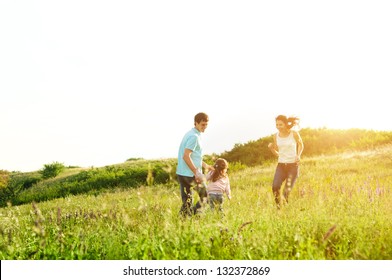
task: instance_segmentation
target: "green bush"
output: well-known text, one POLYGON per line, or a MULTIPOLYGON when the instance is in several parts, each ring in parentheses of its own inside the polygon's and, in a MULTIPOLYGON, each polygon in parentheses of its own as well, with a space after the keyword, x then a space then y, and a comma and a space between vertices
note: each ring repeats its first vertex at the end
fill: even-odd
POLYGON ((60 174, 65 168, 64 164, 58 162, 54 162, 50 164, 45 164, 43 169, 40 172, 40 173, 44 179, 53 178, 60 174))
POLYGON ((9 179, 9 172, 4 170, 0 170, 0 189, 6 187, 9 179))
POLYGON ((37 173, 26 173, 14 172, 9 174, 6 180, 6 184, 0 188, 0 207, 6 206, 8 202, 9 203, 14 204, 15 198, 22 192, 30 188, 36 184, 41 180, 41 176, 37 173))

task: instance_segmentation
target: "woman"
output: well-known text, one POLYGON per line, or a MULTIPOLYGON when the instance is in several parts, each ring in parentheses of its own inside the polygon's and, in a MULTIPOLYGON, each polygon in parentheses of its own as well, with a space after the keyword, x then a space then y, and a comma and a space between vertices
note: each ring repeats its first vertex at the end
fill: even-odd
POLYGON ((288 198, 298 176, 299 172, 299 167, 300 157, 304 148, 303 142, 298 131, 292 130, 293 127, 299 124, 299 118, 295 117, 287 117, 283 115, 279 115, 275 119, 278 132, 273 136, 274 142, 269 144, 268 147, 272 152, 272 153, 278 157, 278 164, 275 172, 272 189, 278 209, 280 209, 281 203, 281 187, 284 181, 286 181, 284 191, 283 193, 285 201, 288 202, 288 198))

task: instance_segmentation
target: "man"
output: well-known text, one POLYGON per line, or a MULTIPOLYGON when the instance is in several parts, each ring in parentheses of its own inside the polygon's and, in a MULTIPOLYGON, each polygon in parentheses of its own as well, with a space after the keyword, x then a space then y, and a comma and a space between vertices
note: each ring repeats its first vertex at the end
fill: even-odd
POLYGON ((202 168, 209 169, 214 169, 203 161, 203 153, 201 139, 201 133, 204 133, 205 129, 207 128, 209 119, 207 114, 201 112, 195 115, 194 120, 194 128, 187 132, 183 138, 178 151, 178 163, 176 173, 180 186, 182 202, 182 206, 180 212, 183 215, 191 215, 197 211, 201 206, 199 201, 194 208, 192 208, 193 202, 192 191, 191 187, 194 182, 198 184, 202 183, 204 177, 202 172, 202 168))

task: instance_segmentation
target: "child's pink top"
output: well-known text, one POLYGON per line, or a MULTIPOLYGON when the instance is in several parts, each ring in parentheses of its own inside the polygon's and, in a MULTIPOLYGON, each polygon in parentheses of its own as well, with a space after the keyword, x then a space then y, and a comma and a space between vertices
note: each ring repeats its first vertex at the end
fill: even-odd
POLYGON ((220 194, 226 193, 226 195, 230 198, 231 198, 231 194, 230 183, 228 176, 219 178, 217 181, 213 182, 212 181, 212 177, 213 171, 210 171, 206 176, 207 181, 209 181, 207 188, 207 192, 209 193, 213 193, 220 194))

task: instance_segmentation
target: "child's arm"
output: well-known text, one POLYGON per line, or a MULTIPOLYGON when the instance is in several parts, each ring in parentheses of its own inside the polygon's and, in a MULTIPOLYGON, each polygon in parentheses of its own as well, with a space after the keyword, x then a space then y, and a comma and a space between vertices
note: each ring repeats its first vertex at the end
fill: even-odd
POLYGON ((209 171, 206 176, 206 180, 209 181, 210 181, 212 177, 213 171, 209 171))

